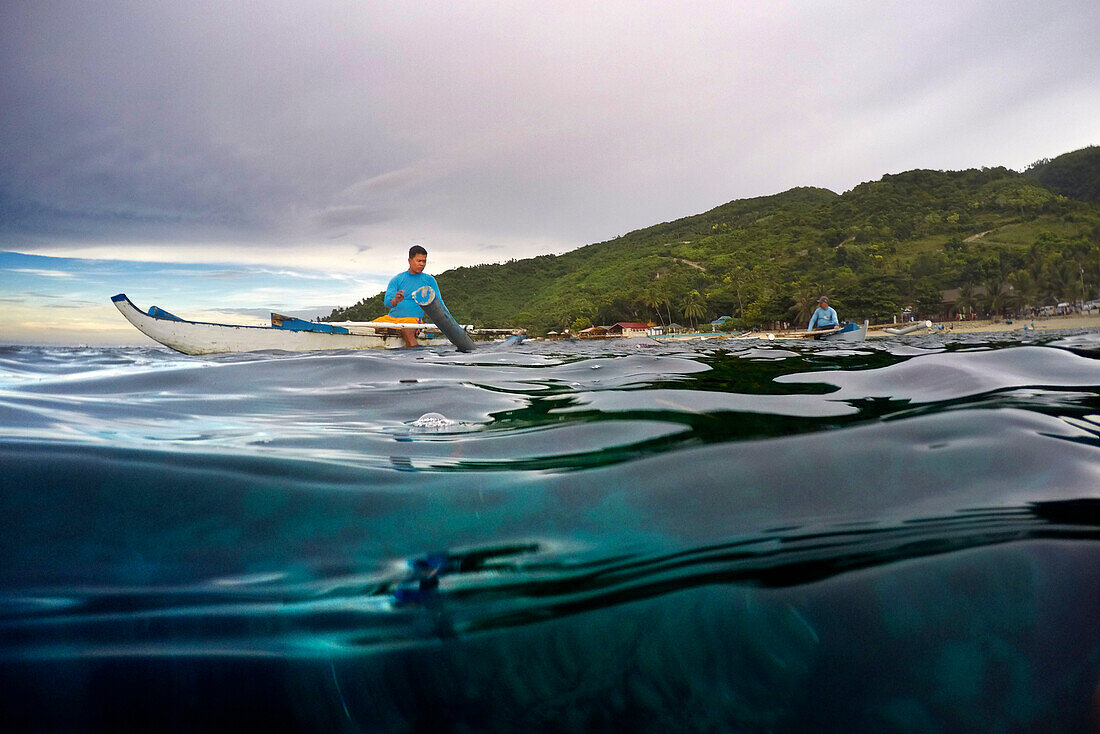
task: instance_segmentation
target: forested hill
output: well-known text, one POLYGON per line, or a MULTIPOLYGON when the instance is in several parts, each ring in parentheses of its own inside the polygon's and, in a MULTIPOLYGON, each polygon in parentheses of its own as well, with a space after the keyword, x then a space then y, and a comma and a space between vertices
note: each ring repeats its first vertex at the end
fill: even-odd
POLYGON ((1100 147, 1094 146, 1060 156, 1054 160, 1043 160, 1032 165, 1024 174, 1055 192, 1073 199, 1100 204, 1100 147))
MULTIPOLYGON (((914 170, 860 185, 843 194, 815 188, 797 188, 777 195, 733 201, 699 215, 652 226, 563 254, 455 269, 436 275, 450 309, 460 321, 485 326, 522 326, 535 333, 623 321, 698 323, 724 315, 733 316, 728 329, 807 319, 817 297, 827 293, 843 318, 886 320, 907 305, 928 316, 940 315, 942 289, 962 288, 967 307, 994 312, 1040 305, 1046 301, 1096 298, 1100 289, 1100 148, 1092 147, 1036 163, 1022 174, 1002 167, 951 172, 914 170)), ((328 320, 367 320, 385 312, 380 293, 346 309, 335 309, 328 320)))

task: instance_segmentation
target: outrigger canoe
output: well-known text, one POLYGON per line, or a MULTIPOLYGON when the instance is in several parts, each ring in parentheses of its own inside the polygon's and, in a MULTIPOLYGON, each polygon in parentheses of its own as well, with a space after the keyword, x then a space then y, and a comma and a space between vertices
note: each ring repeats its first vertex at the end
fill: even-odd
POLYGON ((925 320, 926 321, 914 322, 903 327, 888 327, 883 330, 890 335, 904 335, 912 333, 922 329, 930 329, 934 326, 931 321, 925 320))
POLYGON ((433 292, 413 297, 421 304, 436 323, 406 325, 390 322, 358 322, 318 323, 272 313, 270 326, 225 324, 185 320, 153 305, 146 313, 134 305, 124 293, 113 296, 112 301, 126 319, 140 331, 155 341, 174 350, 191 355, 274 350, 298 352, 328 350, 392 349, 405 347, 400 330, 410 328, 419 330, 418 341, 421 345, 439 344, 441 335, 447 337, 461 351, 470 351, 476 347, 466 330, 457 324, 443 308, 433 292))
POLYGON ((810 332, 802 330, 781 332, 747 332, 729 337, 735 339, 797 340, 811 339, 816 340, 837 341, 852 344, 860 343, 865 340, 869 326, 869 321, 865 320, 861 326, 855 323, 848 323, 828 329, 810 332))
POLYGON ((866 337, 869 323, 866 319, 861 326, 854 323, 847 323, 833 330, 829 330, 818 332, 811 332, 810 336, 817 339, 832 341, 840 341, 848 343, 861 343, 866 337))

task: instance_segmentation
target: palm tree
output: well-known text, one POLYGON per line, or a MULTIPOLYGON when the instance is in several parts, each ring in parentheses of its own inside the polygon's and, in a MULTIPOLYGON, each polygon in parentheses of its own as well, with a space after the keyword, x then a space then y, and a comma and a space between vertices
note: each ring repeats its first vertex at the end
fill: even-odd
POLYGON ((655 288, 648 288, 643 295, 643 301, 646 306, 653 309, 657 314, 659 322, 664 323, 664 319, 660 311, 660 306, 664 304, 665 300, 663 295, 659 294, 655 288))
POLYGON ((803 322, 807 322, 817 306, 818 300, 821 294, 821 288, 812 285, 810 286, 803 286, 797 293, 795 297, 796 320, 803 322))
POLYGON ((956 300, 956 312, 968 315, 974 311, 974 308, 977 304, 977 299, 974 293, 974 285, 968 282, 963 285, 956 300))
POLYGON ((1075 299, 1080 290, 1081 277, 1080 273, 1081 269, 1075 262, 1067 259, 1060 259, 1050 264, 1045 273, 1045 284, 1050 294, 1059 300, 1070 301, 1075 299))
POLYGON ((1037 283, 1029 270, 1019 270, 1011 276, 1010 280, 1015 292, 1012 299, 1021 312, 1037 305, 1039 292, 1037 283))
POLYGON ((991 314, 998 315, 1002 315, 1009 295, 1007 289, 1003 280, 998 276, 987 281, 985 285, 987 291, 985 297, 985 301, 991 314))
POLYGON ((671 304, 672 300, 669 283, 666 280, 659 288, 660 297, 665 308, 669 325, 673 322, 671 311, 671 304))
POLYGON ((693 330, 695 327, 695 321, 704 315, 706 311, 704 300, 698 290, 692 290, 684 299, 681 305, 681 309, 685 317, 691 320, 693 330))
POLYGON ((755 277, 753 273, 742 266, 738 265, 731 270, 723 279, 723 282, 733 285, 738 302, 738 315, 743 314, 744 306, 742 295, 742 288, 745 286, 755 277))
POLYGON ((1100 285, 1100 258, 1087 258, 1086 263, 1082 271, 1081 275, 1083 295, 1086 300, 1090 299, 1097 290, 1098 285, 1100 285))
POLYGON ((1063 261, 1062 267, 1064 271, 1062 278, 1066 281, 1065 301, 1076 302, 1084 299, 1085 293, 1083 279, 1083 268, 1075 261, 1067 259, 1063 261))

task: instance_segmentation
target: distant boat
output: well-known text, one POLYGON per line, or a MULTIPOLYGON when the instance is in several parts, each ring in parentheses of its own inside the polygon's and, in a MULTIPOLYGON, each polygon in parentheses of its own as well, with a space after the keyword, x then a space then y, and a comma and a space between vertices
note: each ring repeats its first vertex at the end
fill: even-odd
POLYGON ((849 323, 828 329, 810 332, 802 330, 795 330, 777 333, 765 332, 745 332, 729 337, 735 339, 797 340, 809 339, 835 341, 850 343, 861 343, 866 337, 869 323, 866 319, 861 326, 855 323, 849 323))
MULTIPOLYGON (((225 324, 185 320, 155 306, 144 312, 134 305, 124 293, 112 296, 112 301, 126 319, 140 331, 155 341, 174 350, 191 355, 274 350, 298 352, 329 350, 396 349, 404 347, 401 331, 405 327, 420 330, 418 341, 421 345, 438 344, 445 340, 435 324, 406 325, 384 322, 343 322, 336 324, 312 322, 273 313, 271 326, 225 324)), ((450 330, 461 329, 455 324, 449 324, 450 330)), ((491 330, 495 336, 501 330, 491 330)))

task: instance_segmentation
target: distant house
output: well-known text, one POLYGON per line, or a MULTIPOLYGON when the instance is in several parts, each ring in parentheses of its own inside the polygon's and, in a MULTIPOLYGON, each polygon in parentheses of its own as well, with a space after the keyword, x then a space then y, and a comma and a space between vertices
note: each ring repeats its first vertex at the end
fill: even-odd
POLYGON ((619 322, 607 328, 607 333, 610 335, 628 337, 642 337, 647 336, 647 333, 650 328, 648 324, 637 322, 619 322))
MULTIPOLYGON (((941 297, 941 315, 950 318, 954 318, 959 312, 957 302, 961 293, 962 288, 953 288, 940 291, 941 297)), ((972 295, 978 302, 972 310, 981 312, 985 309, 980 305, 988 293, 987 289, 984 285, 976 284, 971 291, 972 295)), ((1006 295, 1011 296, 1015 291, 1011 284, 1006 283, 1004 287, 1006 295)))
POLYGON ((583 339, 601 338, 607 336, 609 331, 607 327, 599 326, 592 326, 578 332, 578 336, 583 339))
POLYGON ((682 332, 684 331, 684 327, 674 322, 665 327, 666 333, 671 334, 682 332))
MULTIPOLYGON (((954 288, 940 291, 943 310, 951 316, 957 312, 956 304, 961 294, 961 288, 954 288)), ((974 285, 971 292, 973 297, 979 299, 987 294, 987 288, 983 285, 974 285)))

